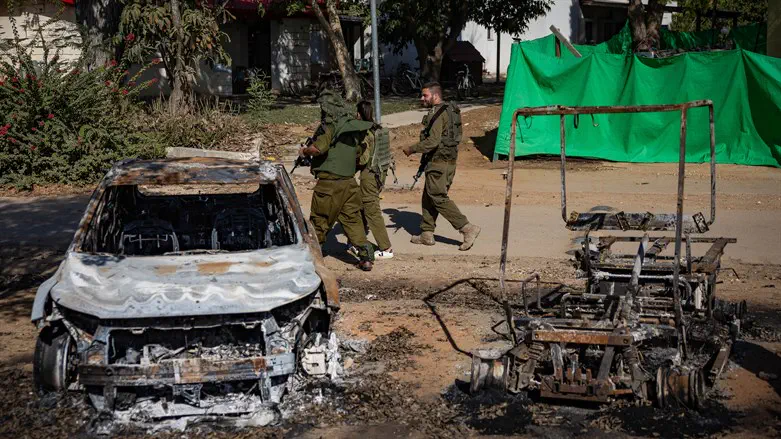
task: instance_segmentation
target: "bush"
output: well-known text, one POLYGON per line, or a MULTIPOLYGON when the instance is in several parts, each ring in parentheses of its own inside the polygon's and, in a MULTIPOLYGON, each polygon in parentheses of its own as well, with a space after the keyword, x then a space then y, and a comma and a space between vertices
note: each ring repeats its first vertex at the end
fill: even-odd
POLYGON ((250 97, 247 104, 247 111, 249 115, 261 121, 266 121, 269 111, 276 101, 275 96, 269 87, 270 79, 265 73, 261 72, 251 77, 247 91, 250 97))
POLYGON ((154 102, 142 116, 136 119, 136 136, 139 143, 145 145, 142 149, 147 150, 153 149, 158 145, 165 147, 187 147, 207 149, 215 148, 237 150, 244 150, 250 130, 249 125, 241 118, 221 109, 217 104, 210 101, 198 103, 189 111, 182 111, 172 114, 168 106, 162 100, 154 102))
MULTIPOLYGON (((141 111, 137 98, 140 91, 156 80, 135 84, 143 69, 131 79, 127 77, 126 63, 113 61, 105 66, 86 72, 77 64, 67 64, 59 60, 58 51, 51 55, 44 40, 23 45, 13 25, 15 40, 10 43, 11 49, 0 63, 0 185, 12 185, 18 188, 29 188, 34 184, 58 183, 81 184, 93 182, 102 176, 115 160, 131 157, 157 157, 164 153, 159 146, 145 142, 139 143, 131 122, 141 111), (43 62, 33 61, 34 43, 43 48, 43 62)), ((41 28, 37 34, 45 34, 41 28)))

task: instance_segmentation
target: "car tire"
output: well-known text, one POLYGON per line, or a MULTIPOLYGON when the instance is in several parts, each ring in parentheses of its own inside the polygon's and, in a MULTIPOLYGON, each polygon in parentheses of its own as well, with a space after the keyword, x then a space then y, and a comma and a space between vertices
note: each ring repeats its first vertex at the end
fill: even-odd
POLYGON ((61 325, 46 326, 38 335, 33 361, 33 371, 34 387, 39 394, 44 394, 50 392, 58 392, 67 390, 68 386, 75 376, 75 368, 71 360, 75 353, 75 344, 66 329, 61 325))

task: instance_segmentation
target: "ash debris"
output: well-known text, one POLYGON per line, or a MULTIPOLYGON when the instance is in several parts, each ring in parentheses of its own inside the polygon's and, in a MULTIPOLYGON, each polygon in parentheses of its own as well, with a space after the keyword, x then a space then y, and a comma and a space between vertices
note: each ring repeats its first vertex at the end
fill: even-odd
POLYGON ((409 356, 421 354, 425 350, 431 349, 431 345, 418 344, 413 341, 415 334, 403 325, 393 330, 387 334, 379 336, 370 343, 366 352, 360 359, 364 362, 383 362, 386 366, 388 371, 394 371, 407 370, 415 367, 414 361, 409 360, 409 356))

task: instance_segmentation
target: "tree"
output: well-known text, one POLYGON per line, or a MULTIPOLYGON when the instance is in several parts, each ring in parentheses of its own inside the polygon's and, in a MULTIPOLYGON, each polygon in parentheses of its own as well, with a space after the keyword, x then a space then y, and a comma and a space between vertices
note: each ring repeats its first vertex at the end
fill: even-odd
POLYGON ((112 39, 119 30, 119 23, 123 5, 119 0, 79 0, 75 4, 76 19, 82 29, 83 46, 89 54, 88 64, 99 67, 104 65, 111 59, 119 59, 122 55, 116 52, 122 49, 112 50, 112 39))
MULTIPOLYGON (((704 28, 711 28, 710 18, 713 7, 713 0, 679 0, 678 5, 684 8, 685 12, 673 15, 671 28, 676 31, 687 31, 689 32, 697 30, 696 19, 699 11, 704 28)), ((764 22, 768 20, 768 0, 719 0, 716 7, 720 10, 733 11, 741 13, 737 24, 743 25, 760 22, 764 22)))
POLYGON ((128 59, 144 64, 150 56, 159 56, 171 83, 170 109, 175 112, 183 108, 188 110, 192 99, 192 86, 200 61, 229 61, 229 57, 223 48, 222 43, 228 40, 228 35, 221 31, 219 25, 233 18, 219 3, 195 0, 124 0, 125 6, 120 17, 119 32, 113 41, 118 45, 131 41, 135 42, 128 50, 128 59))
MULTIPOLYGON (((360 80, 352 64, 349 50, 346 43, 340 21, 340 12, 349 11, 350 14, 366 16, 366 2, 361 0, 344 1, 334 0, 287 0, 279 2, 272 3, 272 7, 278 9, 282 7, 287 15, 310 11, 315 15, 331 46, 339 71, 344 83, 346 99, 353 101, 359 100, 361 96, 360 85, 360 80), (325 2, 325 8, 328 15, 327 18, 320 5, 325 2)), ((260 7, 261 14, 265 13, 262 1, 260 7)))
POLYGON ((525 31, 530 21, 548 12, 553 0, 386 0, 380 6, 380 28, 379 37, 383 43, 391 45, 395 53, 401 53, 411 42, 416 48, 422 76, 427 79, 438 80, 444 55, 457 40, 468 21, 473 21, 501 32, 519 34, 525 31))
POLYGON ((664 11, 664 6, 667 0, 648 0, 648 5, 643 5, 642 0, 630 0, 628 11, 629 21, 632 37, 633 47, 636 52, 643 52, 648 51, 655 47, 659 47, 660 39, 660 30, 662 18, 664 11))

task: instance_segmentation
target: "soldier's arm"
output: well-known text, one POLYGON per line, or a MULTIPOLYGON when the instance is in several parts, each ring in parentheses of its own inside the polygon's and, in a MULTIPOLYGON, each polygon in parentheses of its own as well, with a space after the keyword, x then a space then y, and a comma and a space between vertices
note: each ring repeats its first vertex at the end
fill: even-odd
POLYGON ((447 114, 441 114, 434 122, 429 132, 429 136, 425 139, 410 147, 411 152, 424 154, 433 150, 439 146, 445 125, 447 114))
POLYGON ((331 126, 327 126, 324 131, 310 146, 302 148, 300 152, 302 155, 311 156, 316 156, 327 153, 330 147, 333 135, 333 130, 331 126))

